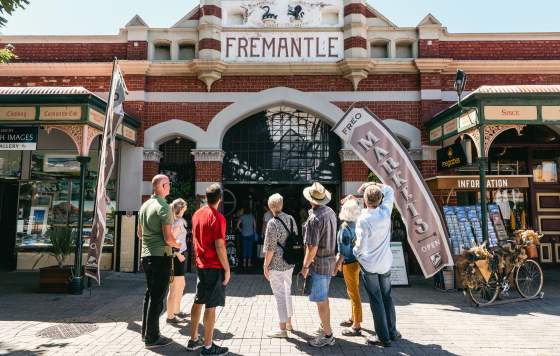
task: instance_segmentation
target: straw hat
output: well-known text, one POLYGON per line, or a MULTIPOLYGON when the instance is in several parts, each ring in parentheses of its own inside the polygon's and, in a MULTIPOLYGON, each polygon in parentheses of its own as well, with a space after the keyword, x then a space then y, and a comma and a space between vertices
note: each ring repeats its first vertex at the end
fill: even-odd
POLYGON ((303 194, 306 199, 313 204, 318 205, 325 205, 329 203, 331 199, 331 193, 327 190, 319 183, 315 182, 310 187, 306 187, 303 191, 303 194))

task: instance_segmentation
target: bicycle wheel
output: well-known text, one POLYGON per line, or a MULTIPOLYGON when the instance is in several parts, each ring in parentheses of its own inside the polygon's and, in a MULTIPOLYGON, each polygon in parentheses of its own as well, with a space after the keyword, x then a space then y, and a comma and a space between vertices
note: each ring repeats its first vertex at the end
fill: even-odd
POLYGON ((495 301, 499 293, 499 289, 495 273, 494 272, 488 281, 487 281, 478 273, 475 274, 475 279, 477 283, 477 288, 467 288, 468 295, 474 304, 479 305, 484 305, 489 304, 495 301))
POLYGON ((515 274, 515 284, 518 291, 522 297, 527 298, 532 298, 538 296, 542 289, 543 285, 543 273, 541 268, 539 264, 533 260, 527 259, 520 267, 516 269, 515 274))

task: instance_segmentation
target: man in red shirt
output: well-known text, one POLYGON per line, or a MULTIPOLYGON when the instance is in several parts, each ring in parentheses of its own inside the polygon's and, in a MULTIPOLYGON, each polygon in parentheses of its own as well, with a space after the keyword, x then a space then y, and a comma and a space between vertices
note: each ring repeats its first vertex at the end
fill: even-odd
POLYGON ((191 310, 191 338, 187 345, 187 350, 192 351, 202 348, 201 355, 226 355, 229 350, 224 347, 219 347, 212 342, 215 319, 215 307, 225 305, 225 289, 230 279, 230 269, 227 256, 225 236, 226 232, 226 219, 217 209, 221 201, 222 191, 219 184, 212 184, 206 190, 207 205, 196 211, 192 218, 192 230, 197 269, 197 283, 195 300, 191 310), (204 317, 204 340, 199 339, 198 328, 203 305, 205 306, 204 317))

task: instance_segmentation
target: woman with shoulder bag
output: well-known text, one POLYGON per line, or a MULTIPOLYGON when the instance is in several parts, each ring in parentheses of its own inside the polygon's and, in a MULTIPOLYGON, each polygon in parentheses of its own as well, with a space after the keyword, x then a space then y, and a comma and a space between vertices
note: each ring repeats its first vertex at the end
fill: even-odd
POLYGON ((268 198, 268 205, 273 215, 267 225, 264 242, 264 248, 265 256, 263 268, 265 277, 270 283, 272 291, 277 303, 277 308, 279 319, 279 329, 268 333, 267 336, 271 338, 287 338, 288 331, 292 331, 291 319, 293 312, 291 293, 292 277, 294 265, 287 263, 284 259, 282 246, 285 246, 287 238, 290 234, 288 228, 297 235, 297 226, 293 217, 283 212, 283 197, 279 194, 274 194, 268 198))
POLYGON ((187 314, 180 311, 180 307, 185 285, 185 253, 187 249, 186 237, 187 233, 187 224, 183 217, 187 207, 185 200, 179 198, 173 201, 170 206, 174 216, 174 221, 172 225, 172 229, 176 240, 181 243, 180 249, 173 251, 173 275, 167 298, 167 323, 172 324, 177 324, 182 322, 181 318, 186 318, 187 314))
POLYGON ((347 293, 351 301, 352 311, 352 315, 350 319, 339 324, 348 328, 343 330, 342 334, 346 336, 361 336, 362 308, 359 289, 360 266, 352 251, 356 237, 355 228, 355 223, 358 217, 361 213, 361 209, 356 198, 350 195, 341 201, 342 205, 339 217, 343 222, 337 235, 337 241, 339 254, 338 255, 336 267, 334 274, 342 270, 347 288, 347 293))

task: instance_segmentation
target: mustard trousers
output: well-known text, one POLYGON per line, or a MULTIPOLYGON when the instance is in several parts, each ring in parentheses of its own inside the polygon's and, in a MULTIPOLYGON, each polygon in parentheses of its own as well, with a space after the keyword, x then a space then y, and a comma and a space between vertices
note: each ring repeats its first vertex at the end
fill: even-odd
POLYGON ((347 293, 351 301, 352 311, 352 315, 351 319, 355 322, 362 322, 362 308, 360 294, 359 290, 360 272, 360 266, 358 262, 356 262, 345 264, 342 266, 345 283, 347 287, 347 293))

